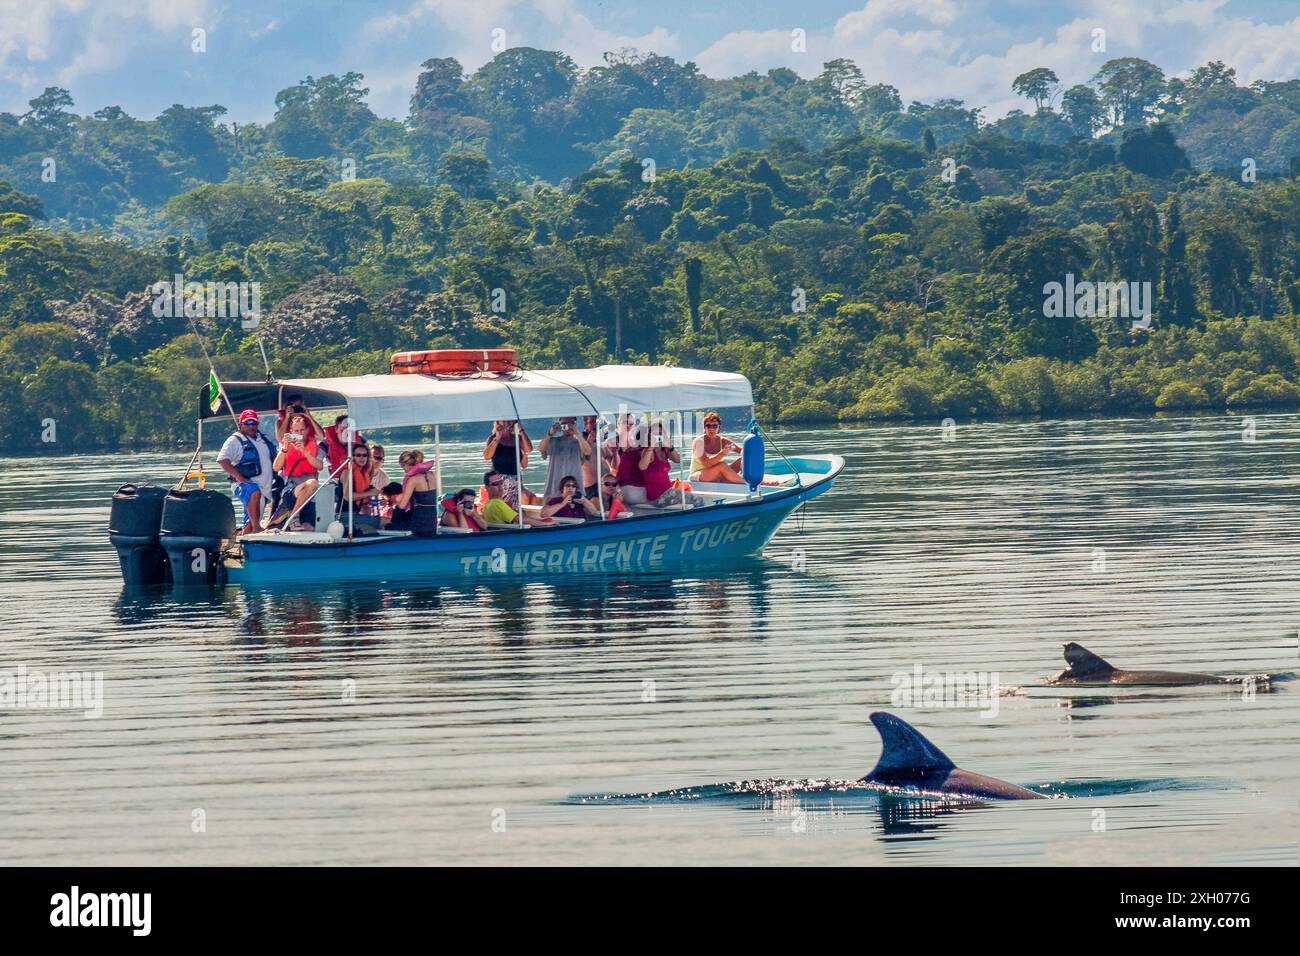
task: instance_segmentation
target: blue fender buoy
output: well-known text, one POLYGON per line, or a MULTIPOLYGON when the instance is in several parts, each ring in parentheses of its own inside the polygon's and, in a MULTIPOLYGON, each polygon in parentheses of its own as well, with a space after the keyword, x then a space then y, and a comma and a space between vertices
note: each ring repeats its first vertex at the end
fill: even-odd
POLYGON ((757 421, 751 420, 749 427, 749 433, 742 442, 742 476, 748 484, 751 492, 755 492, 763 480, 765 473, 765 443, 758 431, 757 421))

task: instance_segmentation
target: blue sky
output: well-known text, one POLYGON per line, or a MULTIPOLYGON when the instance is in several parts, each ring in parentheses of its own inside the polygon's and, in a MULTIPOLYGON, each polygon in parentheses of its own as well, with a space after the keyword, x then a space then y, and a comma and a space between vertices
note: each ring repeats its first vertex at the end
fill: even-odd
POLYGON ((235 121, 267 121, 273 115, 275 93, 306 76, 354 70, 365 74, 372 107, 381 115, 402 117, 422 59, 455 55, 471 71, 492 56, 493 29, 504 29, 506 45, 562 49, 584 67, 598 64, 602 51, 627 46, 693 60, 711 77, 787 66, 806 76, 816 75, 825 60, 844 55, 856 61, 870 81, 891 83, 908 99, 963 98, 995 117, 1023 104, 1009 90, 1011 78, 1029 68, 1048 65, 1068 84, 1087 80, 1108 57, 1141 56, 1176 74, 1215 58, 1237 68, 1240 81, 1300 77, 1300 3, 1295 0, 881 0, 515 0, 13 0, 0 0, 0 110, 19 112, 47 85, 71 90, 80 113, 118 104, 135 116, 152 117, 172 104, 226 106, 235 121), (206 53, 192 52, 193 29, 206 30, 206 53), (806 52, 792 51, 791 30, 806 31, 806 52), (1094 29, 1105 29, 1106 51, 1092 51, 1094 29))

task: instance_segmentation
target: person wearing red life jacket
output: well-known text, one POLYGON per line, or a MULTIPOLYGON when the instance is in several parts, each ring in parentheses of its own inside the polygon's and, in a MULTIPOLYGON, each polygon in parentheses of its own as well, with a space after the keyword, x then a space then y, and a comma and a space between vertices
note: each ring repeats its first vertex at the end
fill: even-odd
MULTIPOLYGON (((281 472, 285 478, 284 497, 279 508, 267 524, 273 527, 281 523, 313 496, 319 486, 318 475, 322 467, 314 422, 308 414, 295 412, 288 417, 283 435, 283 442, 273 464, 274 469, 281 472)), ((299 510, 299 522, 303 530, 315 530, 314 502, 299 510)))

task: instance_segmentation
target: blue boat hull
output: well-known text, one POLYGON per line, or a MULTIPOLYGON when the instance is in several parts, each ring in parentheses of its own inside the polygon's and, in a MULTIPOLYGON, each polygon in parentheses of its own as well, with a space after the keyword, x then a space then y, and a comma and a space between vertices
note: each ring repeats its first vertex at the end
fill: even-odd
MULTIPOLYGON (((682 510, 667 508, 657 514, 578 525, 427 538, 401 537, 311 545, 282 544, 271 541, 244 541, 242 560, 227 564, 227 579, 233 583, 248 584, 332 580, 431 580, 520 577, 560 572, 607 572, 654 569, 677 564, 703 563, 718 564, 760 551, 791 511, 828 490, 844 463, 837 455, 793 459, 805 483, 748 499, 682 510)), ((784 463, 774 463, 768 474, 791 473, 784 463)))

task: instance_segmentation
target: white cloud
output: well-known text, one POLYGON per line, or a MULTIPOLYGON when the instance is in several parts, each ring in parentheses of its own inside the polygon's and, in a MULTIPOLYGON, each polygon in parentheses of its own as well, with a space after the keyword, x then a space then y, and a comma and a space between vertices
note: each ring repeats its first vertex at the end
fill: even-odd
MULTIPOLYGON (((454 55, 471 72, 492 58, 493 29, 504 29, 506 45, 562 50, 584 68, 598 65, 604 52, 629 47, 695 60, 706 75, 722 77, 786 66, 810 78, 830 59, 846 56, 859 64, 869 81, 897 85, 905 100, 960 97, 994 118, 1029 104, 1009 90, 1014 76, 1044 65, 1058 73, 1063 87, 1088 80, 1105 60, 1122 55, 1146 58, 1171 73, 1183 73, 1213 58, 1237 68, 1239 82, 1300 76, 1300 15, 1286 22, 1265 23, 1242 14, 1226 0, 1064 0, 1049 12, 1032 6, 1032 0, 855 0, 860 5, 821 30, 809 28, 806 53, 792 51, 790 29, 798 25, 798 4, 789 25, 776 29, 743 29, 699 41, 702 23, 746 22, 744 11, 717 19, 705 3, 689 23, 649 26, 626 7, 613 10, 574 0, 393 0, 389 10, 369 14, 365 5, 346 8, 357 19, 342 50, 331 49, 315 73, 355 70, 365 74, 372 107, 381 115, 404 116, 423 58, 454 55), (1105 28, 1108 46, 1104 54, 1091 51, 1092 29, 1105 28), (682 32, 694 38, 684 48, 682 32)), ((251 0, 0 0, 0 110, 25 111, 27 101, 51 84, 86 91, 134 69, 150 71, 165 57, 172 71, 206 65, 188 59, 191 27, 207 28, 210 57, 218 57, 224 43, 276 35, 275 41, 290 49, 289 29, 251 0), (226 11, 239 35, 224 38, 217 27, 226 11)))
POLYGON ((637 35, 601 29, 580 13, 574 0, 417 0, 404 10, 385 12, 369 19, 359 30, 358 48, 369 53, 415 30, 434 30, 443 55, 454 56, 470 71, 493 58, 493 30, 504 30, 506 47, 525 46, 564 51, 581 67, 599 65, 604 52, 626 46, 671 55, 679 51, 677 35, 662 26, 637 35))
POLYGON ((1226 0, 1163 0, 1138 5, 1129 0, 1074 0, 1063 13, 1068 19, 1042 38, 1016 40, 1017 24, 1000 22, 993 3, 956 4, 953 0, 868 0, 864 7, 841 17, 831 30, 807 35, 807 54, 790 53, 788 31, 736 31, 719 38, 694 58, 706 74, 721 77, 786 65, 804 76, 816 75, 825 61, 844 56, 858 63, 868 80, 898 86, 905 101, 955 97, 985 108, 985 117, 996 118, 1029 105, 1009 90, 1014 76, 1041 65, 1057 72, 1063 88, 1089 80, 1107 59, 1133 55, 1152 61, 1170 74, 1183 73, 1216 58, 1237 69, 1239 82, 1300 77, 1300 15, 1286 23, 1268 24, 1228 12, 1226 0), (1107 51, 1092 52, 1093 29, 1106 30, 1107 51))
POLYGON ((835 27, 835 35, 846 40, 865 35, 888 22, 911 16, 932 24, 946 26, 954 24, 958 20, 959 14, 956 5, 950 0, 871 0, 860 10, 849 13, 840 18, 835 27))
POLYGON ((747 31, 729 32, 693 58, 703 73, 715 77, 736 76, 752 71, 765 72, 776 67, 787 67, 804 76, 813 76, 819 71, 822 60, 831 58, 818 56, 818 46, 825 43, 811 36, 806 38, 806 52, 794 52, 791 32, 787 30, 747 31))
POLYGON ((221 17, 210 0, 62 0, 3 0, 0 4, 0 91, 0 109, 23 111, 26 101, 51 85, 68 86, 80 78, 94 76, 127 63, 142 40, 174 37, 178 50, 189 56, 190 28, 203 27, 211 32, 221 17))
POLYGON ((574 0, 417 0, 404 9, 377 14, 362 25, 352 55, 358 65, 351 67, 365 73, 372 109, 383 115, 404 116, 419 70, 418 63, 429 56, 453 56, 470 72, 493 58, 493 30, 504 30, 506 47, 525 46, 565 52, 583 69, 602 64, 603 53, 627 47, 669 55, 681 52, 677 35, 660 26, 641 34, 629 34, 603 29, 579 12, 574 0), (402 39, 414 32, 426 33, 436 40, 419 59, 406 64, 393 64, 390 50, 393 41, 402 39))
POLYGON ((253 39, 257 39, 269 34, 277 29, 280 24, 280 20, 276 17, 267 22, 260 28, 256 28, 248 31, 248 36, 253 39))

